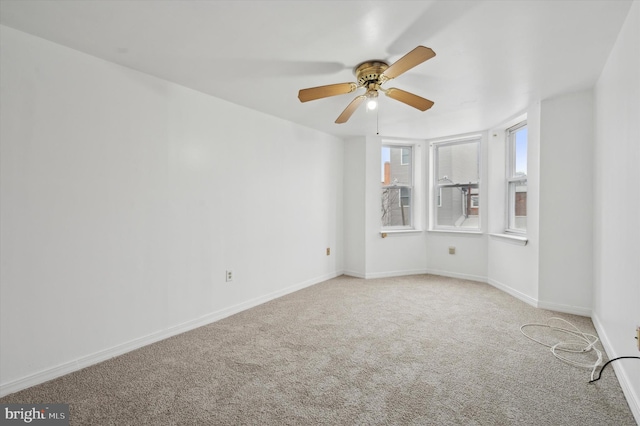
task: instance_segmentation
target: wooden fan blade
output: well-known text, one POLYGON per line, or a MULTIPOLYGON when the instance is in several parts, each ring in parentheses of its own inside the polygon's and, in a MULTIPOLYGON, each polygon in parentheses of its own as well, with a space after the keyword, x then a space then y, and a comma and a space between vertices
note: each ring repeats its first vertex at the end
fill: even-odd
POLYGON ((335 123, 339 124, 344 123, 349 120, 351 116, 360 105, 366 98, 364 94, 353 99, 351 103, 347 107, 336 120, 335 123))
POLYGON ((357 89, 357 84, 352 82, 353 83, 341 83, 316 87, 304 89, 300 89, 298 97, 301 102, 305 102, 319 99, 334 96, 350 93, 357 89))
POLYGON ((387 68, 381 76, 385 80, 390 80, 402 74, 412 68, 435 56, 435 52, 430 48, 423 46, 418 46, 387 68))
POLYGON ((393 99, 397 100, 422 111, 425 111, 433 106, 434 102, 411 93, 400 89, 395 88, 391 88, 385 91, 386 95, 393 99))

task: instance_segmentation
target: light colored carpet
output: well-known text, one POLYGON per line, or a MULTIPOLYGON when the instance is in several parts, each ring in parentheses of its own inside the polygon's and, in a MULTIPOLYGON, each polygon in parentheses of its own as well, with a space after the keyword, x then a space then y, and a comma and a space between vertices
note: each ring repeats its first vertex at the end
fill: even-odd
POLYGON ((601 380, 588 385, 590 370, 569 365, 553 357, 548 349, 523 337, 519 328, 523 323, 542 323, 554 315, 567 319, 583 331, 596 334, 590 318, 555 313, 534 308, 486 284, 429 275, 367 280, 342 276, 305 289, 197 329, 0 399, 0 403, 70 403, 71 425, 531 425, 636 425, 612 368, 606 369, 601 380))

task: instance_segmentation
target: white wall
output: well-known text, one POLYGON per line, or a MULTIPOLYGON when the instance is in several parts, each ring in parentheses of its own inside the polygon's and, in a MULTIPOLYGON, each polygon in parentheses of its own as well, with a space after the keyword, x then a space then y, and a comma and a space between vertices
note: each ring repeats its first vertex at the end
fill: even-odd
POLYGON ((1 170, 0 247, 2 254, 0 293, 0 391, 4 394, 227 315, 285 293, 335 276, 342 272, 343 198, 343 142, 339 139, 243 108, 2 26, 1 39, 1 170), (225 269, 234 269, 234 282, 225 283, 225 269), (332 248, 332 256, 325 256, 326 247, 332 248))
POLYGON ((540 104, 536 104, 530 106, 524 114, 519 114, 490 130, 489 134, 488 175, 488 231, 490 235, 487 246, 488 256, 488 282, 493 285, 534 306, 538 305, 539 227, 539 185, 541 173, 540 158, 540 104), (527 154, 527 239, 526 246, 521 241, 494 236, 503 234, 506 227, 506 129, 522 121, 527 120, 528 137, 527 154))
MULTIPOLYGON (((531 106, 526 113, 528 125, 528 159, 527 244, 491 235, 489 239, 489 283, 535 306, 553 310, 587 316, 591 315, 592 279, 591 261, 592 253, 592 236, 593 100, 592 89, 563 95, 531 106)), ((491 130, 489 161, 490 201, 489 233, 500 234, 505 228, 505 130, 525 117, 516 117, 491 130)))
POLYGON ((353 138, 345 141, 344 158, 344 273, 364 279, 366 271, 365 255, 366 251, 365 240, 365 194, 366 190, 365 157, 366 138, 353 138))
MULTIPOLYGON (((423 230, 425 226, 426 216, 424 208, 420 208, 424 203, 425 182, 424 165, 426 158, 424 142, 407 140, 398 142, 412 144, 415 148, 414 159, 416 190, 414 194, 414 205, 419 207, 415 211, 414 224, 419 231, 410 233, 389 233, 385 239, 381 235, 380 201, 381 163, 381 149, 384 139, 376 135, 358 138, 353 138, 345 141, 345 184, 344 195, 345 217, 344 221, 345 227, 345 265, 344 270, 346 274, 364 278, 372 278, 425 273, 426 248, 423 230)), ((385 138, 385 143, 393 143, 385 138)))
POLYGON ((427 248, 426 262, 427 272, 433 274, 453 277, 483 282, 487 281, 487 236, 483 234, 466 234, 450 232, 437 232, 429 231, 425 237, 427 248), (449 254, 449 247, 455 247, 455 254, 449 254))
POLYGON ((593 210, 593 90, 589 90, 568 94, 543 101, 541 105, 540 162, 543 172, 540 176, 539 269, 539 303, 541 307, 590 316, 592 305, 592 254, 593 240, 592 236, 593 210))
MULTIPOLYGON (((634 337, 634 328, 640 325, 640 256, 638 246, 640 238, 640 142, 638 138, 640 134, 640 2, 634 1, 628 16, 595 89, 594 214, 594 264, 593 319, 609 356, 640 356, 634 337)), ((636 360, 621 360, 613 363, 637 422, 640 422, 640 363, 636 360)))
MULTIPOLYGON (((365 150, 366 166, 365 213, 366 277, 370 278, 416 274, 425 272, 426 247, 423 232, 390 234, 385 238, 381 237, 381 149, 383 142, 383 138, 376 136, 368 136, 366 140, 365 150)), ((424 209, 418 208, 424 205, 424 195, 425 191, 423 169, 425 158, 424 142, 416 141, 400 141, 400 143, 408 143, 414 145, 414 176, 415 188, 413 192, 414 212, 414 227, 419 230, 424 229, 425 216, 424 209)), ((393 140, 384 139, 384 144, 393 143, 393 140)))

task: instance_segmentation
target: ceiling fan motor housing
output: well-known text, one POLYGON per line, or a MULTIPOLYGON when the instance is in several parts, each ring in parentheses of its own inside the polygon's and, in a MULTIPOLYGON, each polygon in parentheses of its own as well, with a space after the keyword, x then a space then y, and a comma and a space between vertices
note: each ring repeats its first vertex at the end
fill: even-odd
POLYGON ((360 64, 354 69, 354 73, 356 77, 359 86, 369 88, 371 84, 378 85, 382 83, 380 80, 380 76, 389 66, 388 64, 382 61, 368 61, 360 64))

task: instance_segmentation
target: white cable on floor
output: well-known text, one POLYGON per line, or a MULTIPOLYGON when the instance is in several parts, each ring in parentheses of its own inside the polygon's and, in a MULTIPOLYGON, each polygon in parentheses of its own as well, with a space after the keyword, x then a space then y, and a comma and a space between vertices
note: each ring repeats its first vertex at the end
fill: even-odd
POLYGON ((570 322, 558 317, 552 317, 544 324, 531 323, 522 325, 520 330, 524 336, 537 343, 549 348, 554 355, 561 360, 568 363, 579 367, 592 368, 591 377, 593 381, 596 369, 602 362, 602 352, 594 346, 599 340, 598 336, 582 332, 570 322), (568 334, 575 337, 580 341, 568 342, 560 342, 553 345, 549 345, 538 340, 526 334, 523 329, 531 326, 546 327, 556 331, 568 334), (580 363, 559 355, 558 352, 585 353, 594 350, 598 357, 595 364, 590 364, 580 363), (561 321, 569 325, 572 329, 551 325, 552 320, 561 321))

